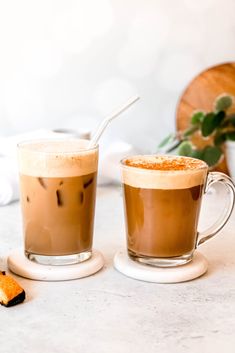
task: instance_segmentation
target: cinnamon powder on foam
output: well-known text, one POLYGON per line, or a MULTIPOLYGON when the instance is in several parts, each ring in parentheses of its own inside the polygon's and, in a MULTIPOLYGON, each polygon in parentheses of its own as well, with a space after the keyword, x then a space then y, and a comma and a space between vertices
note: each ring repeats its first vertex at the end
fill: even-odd
POLYGON ((205 167, 205 163, 199 160, 186 158, 177 158, 157 157, 151 157, 151 159, 140 159, 142 158, 134 159, 128 159, 125 161, 125 165, 142 169, 154 170, 165 171, 172 171, 193 170, 198 169, 204 167, 205 167))

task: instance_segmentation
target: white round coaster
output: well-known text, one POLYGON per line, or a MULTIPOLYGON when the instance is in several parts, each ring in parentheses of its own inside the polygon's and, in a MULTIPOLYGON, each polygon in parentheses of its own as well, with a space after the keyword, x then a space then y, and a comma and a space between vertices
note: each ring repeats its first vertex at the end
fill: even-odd
POLYGON ((61 281, 68 280, 77 279, 89 276, 97 272, 102 268, 104 264, 104 260, 103 256, 99 251, 95 250, 92 251, 92 255, 90 259, 78 264, 66 265, 61 266, 43 265, 38 264, 26 258, 24 254, 22 249, 16 249, 9 255, 7 261, 9 269, 16 274, 23 277, 35 280, 44 281, 61 281))
POLYGON ((114 261, 114 266, 118 271, 127 276, 135 279, 149 282, 162 283, 175 283, 188 281, 196 278, 201 276, 206 272, 208 267, 208 263, 205 257, 200 253, 196 251, 194 254, 193 260, 189 263, 181 266, 164 268, 157 267, 153 267, 148 265, 142 264, 130 259, 126 252, 127 251, 120 250, 115 254, 114 261))

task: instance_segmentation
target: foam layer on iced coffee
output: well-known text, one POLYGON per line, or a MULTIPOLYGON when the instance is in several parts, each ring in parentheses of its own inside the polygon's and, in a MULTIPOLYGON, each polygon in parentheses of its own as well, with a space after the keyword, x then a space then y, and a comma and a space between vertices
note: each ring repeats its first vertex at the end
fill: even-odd
POLYGON ((88 149, 89 140, 70 139, 72 140, 61 141, 56 140, 32 142, 27 142, 20 144, 18 152, 19 164, 19 170, 21 174, 39 177, 39 176, 48 177, 68 177, 86 175, 97 171, 98 157, 98 148, 88 149))
POLYGON ((205 162, 195 159, 187 157, 167 156, 157 156, 150 155, 146 156, 135 156, 122 161, 122 182, 133 187, 155 189, 182 189, 204 184, 207 174, 207 166, 205 162))

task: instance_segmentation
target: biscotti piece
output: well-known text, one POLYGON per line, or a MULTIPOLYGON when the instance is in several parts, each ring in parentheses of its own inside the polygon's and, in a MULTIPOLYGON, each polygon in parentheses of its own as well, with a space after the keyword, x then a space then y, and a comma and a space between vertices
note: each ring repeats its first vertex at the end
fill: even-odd
POLYGON ((8 307, 18 304, 24 301, 25 297, 25 292, 21 286, 17 283, 13 277, 7 275, 3 272, 0 271, 0 304, 5 306, 8 307))

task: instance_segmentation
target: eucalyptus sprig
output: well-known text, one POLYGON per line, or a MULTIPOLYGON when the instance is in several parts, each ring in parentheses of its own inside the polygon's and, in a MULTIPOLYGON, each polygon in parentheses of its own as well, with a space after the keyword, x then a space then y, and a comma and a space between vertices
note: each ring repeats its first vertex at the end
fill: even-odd
POLYGON ((201 110, 194 111, 190 120, 190 126, 186 130, 169 135, 162 141, 158 147, 161 152, 163 151, 167 153, 173 152, 183 156, 187 156, 197 158, 205 161, 210 166, 216 166, 224 154, 224 150, 223 146, 226 140, 231 140, 235 141, 235 114, 228 113, 229 108, 233 105, 233 97, 227 94, 223 94, 216 98, 213 111, 209 112, 205 112, 201 110), (196 134, 198 134, 205 140, 210 137, 208 140, 208 145, 202 148, 197 147, 192 141, 192 137, 196 134))

